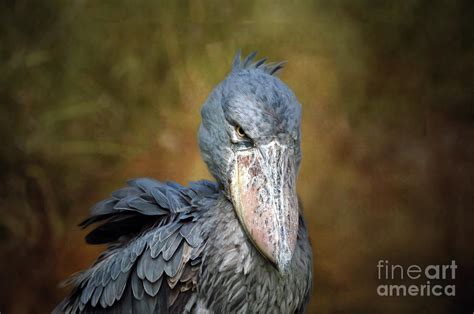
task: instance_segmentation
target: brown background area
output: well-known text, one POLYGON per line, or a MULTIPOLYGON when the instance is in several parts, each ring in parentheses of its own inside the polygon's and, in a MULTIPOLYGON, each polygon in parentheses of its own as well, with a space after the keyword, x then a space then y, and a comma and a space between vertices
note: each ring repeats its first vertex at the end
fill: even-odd
POLYGON ((199 123, 199 108, 212 88, 227 74, 236 49, 255 50, 275 61, 285 59, 289 63, 279 76, 293 89, 303 106, 303 161, 298 184, 314 249, 314 292, 309 312, 330 313, 469 313, 473 312, 473 252, 472 248, 474 148, 473 33, 472 1, 369 1, 261 2, 179 1, 158 5, 153 1, 73 1, 4 1, 0 6, 0 130, 3 138, 0 147, 0 312, 5 313, 47 313, 67 292, 56 287, 61 280, 91 263, 103 247, 86 246, 83 241, 84 232, 75 225, 88 214, 88 208, 132 177, 148 176, 183 183, 209 176, 198 152, 196 133, 199 123), (456 297, 378 297, 377 292, 376 263, 382 258, 401 265, 449 263, 453 259, 457 260, 456 297))

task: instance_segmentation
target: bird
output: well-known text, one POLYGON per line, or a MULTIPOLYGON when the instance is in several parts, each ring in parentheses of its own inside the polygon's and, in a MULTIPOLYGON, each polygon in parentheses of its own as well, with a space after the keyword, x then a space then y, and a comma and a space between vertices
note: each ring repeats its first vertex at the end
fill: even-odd
POLYGON ((54 309, 52 313, 305 313, 311 295, 312 277, 312 251, 300 201, 295 188, 301 160, 301 105, 290 88, 277 77, 276 73, 283 68, 284 62, 268 63, 265 58, 256 61, 256 51, 243 58, 239 49, 226 78, 214 88, 201 108, 201 122, 198 132, 198 139, 201 155, 214 179, 191 182, 186 186, 170 181, 160 181, 149 178, 139 178, 128 181, 126 186, 112 193, 110 197, 93 206, 88 217, 79 226, 83 228, 95 226, 85 237, 88 244, 106 244, 107 248, 97 259, 91 267, 74 275, 65 283, 73 286, 68 296, 54 309))

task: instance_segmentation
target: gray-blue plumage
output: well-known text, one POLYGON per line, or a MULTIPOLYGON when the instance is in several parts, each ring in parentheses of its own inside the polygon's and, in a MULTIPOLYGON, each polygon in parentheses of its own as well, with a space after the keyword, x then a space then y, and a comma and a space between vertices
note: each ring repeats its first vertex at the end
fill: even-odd
POLYGON ((203 181, 193 182, 186 187, 170 182, 165 183, 146 178, 128 181, 128 186, 112 193, 111 198, 100 202, 92 208, 90 217, 81 223, 82 227, 99 224, 85 239, 90 243, 97 244, 108 243, 109 247, 92 267, 78 274, 69 281, 75 286, 70 295, 54 311, 67 313, 92 312, 143 313, 192 312, 207 313, 256 312, 283 313, 304 312, 310 293, 312 277, 311 269, 312 261, 307 232, 301 213, 297 217, 297 238, 291 261, 283 273, 258 248, 236 211, 231 176, 236 153, 264 146, 276 141, 283 147, 288 147, 295 165, 295 177, 301 160, 300 143, 301 108, 296 98, 286 85, 273 75, 282 67, 282 63, 270 65, 263 59, 253 63, 254 53, 242 61, 238 53, 229 76, 214 89, 201 110, 202 122, 199 132, 199 143, 204 160, 217 182, 203 181), (245 136, 236 137, 236 126, 245 131, 245 136))

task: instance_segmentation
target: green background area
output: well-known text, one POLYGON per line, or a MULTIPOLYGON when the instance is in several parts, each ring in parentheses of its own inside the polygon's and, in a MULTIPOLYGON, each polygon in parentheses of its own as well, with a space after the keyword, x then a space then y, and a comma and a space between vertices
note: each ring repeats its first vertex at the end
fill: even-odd
POLYGON ((198 110, 213 87, 228 74, 232 58, 239 47, 246 53, 256 50, 273 61, 289 61, 279 76, 293 89, 303 106, 303 160, 298 185, 314 250, 314 287, 310 313, 472 313, 474 258, 472 247, 474 148, 474 65, 472 1, 290 1, 286 2, 220 1, 119 1, 4 1, 0 6, 0 199, 0 309, 2 313, 47 313, 68 292, 57 284, 74 272, 90 265, 103 247, 86 246, 77 223, 87 216, 89 207, 123 185, 127 178, 147 176, 180 182, 210 177, 198 151, 196 134, 200 119, 198 110), (448 264, 454 258, 458 265, 455 297, 423 297, 385 298, 377 296, 377 263, 381 258, 400 265, 448 264))

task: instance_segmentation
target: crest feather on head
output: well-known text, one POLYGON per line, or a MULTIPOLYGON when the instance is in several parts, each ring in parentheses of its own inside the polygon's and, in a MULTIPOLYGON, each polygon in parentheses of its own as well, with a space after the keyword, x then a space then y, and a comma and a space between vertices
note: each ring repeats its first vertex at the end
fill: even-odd
POLYGON ((265 63, 267 59, 263 58, 254 62, 253 62, 257 54, 256 51, 251 52, 248 56, 244 58, 244 60, 241 59, 241 50, 239 49, 236 54, 236 55, 232 64, 232 72, 244 70, 255 69, 261 70, 268 74, 273 75, 283 68, 287 61, 277 62, 265 63))

